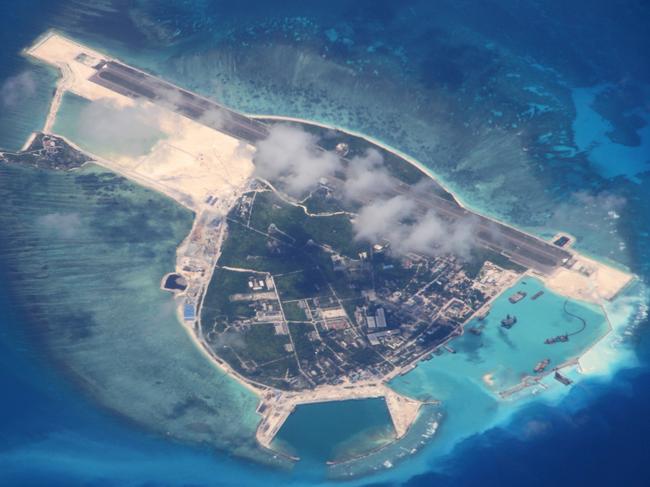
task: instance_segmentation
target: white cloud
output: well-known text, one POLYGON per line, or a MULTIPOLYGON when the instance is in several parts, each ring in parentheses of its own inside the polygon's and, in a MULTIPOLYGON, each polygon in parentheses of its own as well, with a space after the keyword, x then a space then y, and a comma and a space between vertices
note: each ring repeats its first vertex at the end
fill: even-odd
POLYGON ((198 123, 201 123, 211 127, 217 129, 223 128, 230 118, 228 111, 217 109, 211 109, 204 112, 197 120, 198 123))
POLYGON ((359 239, 374 242, 384 239, 388 239, 392 243, 396 243, 403 235, 405 231, 405 225, 404 221, 411 215, 416 207, 414 201, 402 195, 391 198, 387 200, 379 200, 362 207, 354 221, 356 236, 359 239))
POLYGON ((5 107, 13 107, 17 105, 34 94, 36 90, 36 81, 32 73, 28 71, 25 71, 9 78, 5 81, 0 89, 0 100, 5 107))
POLYGON ((114 148, 116 152, 128 154, 139 154, 147 150, 152 143, 162 136, 160 125, 161 109, 151 104, 137 103, 133 105, 123 106, 110 99, 100 99, 90 103, 81 111, 77 123, 77 132, 82 141, 90 145, 102 148, 114 148))
POLYGON ((370 149, 362 156, 356 156, 351 159, 347 171, 343 191, 346 198, 353 201, 363 201, 377 196, 388 190, 392 185, 390 176, 383 166, 384 161, 382 156, 376 149, 370 149))
POLYGON ((257 143, 257 149, 253 161, 255 165, 255 176, 262 178, 282 181, 290 194, 294 196, 300 196, 315 186, 320 179, 334 173, 340 166, 340 160, 334 153, 321 150, 317 145, 318 141, 317 137, 306 132, 300 128, 287 125, 274 125, 269 131, 269 137, 257 143))
MULTIPOLYGON (((371 148, 362 155, 353 157, 345 169, 345 181, 343 187, 343 198, 364 203, 353 222, 356 239, 374 243, 388 239, 394 252, 398 254, 413 252, 430 256, 450 253, 463 257, 468 256, 475 242, 475 221, 470 218, 450 222, 442 218, 433 211, 419 211, 419 199, 434 189, 432 184, 423 183, 413 186, 408 194, 388 196, 395 185, 385 167, 382 155, 376 150, 371 148)), ((294 196, 300 196, 313 187, 323 177, 329 176, 342 169, 340 161, 334 153, 318 149, 318 138, 297 127, 285 125, 276 125, 271 128, 268 137, 257 144, 257 151, 254 157, 255 175, 261 178, 282 182, 287 192, 294 196)))
POLYGON ((357 218, 353 222, 357 239, 373 243, 386 239, 390 242, 392 250, 400 256, 412 252, 423 255, 432 256, 447 254, 453 254, 463 258, 468 257, 475 243, 475 222, 471 218, 450 222, 441 218, 432 210, 427 211, 424 215, 417 217, 417 202, 408 195, 399 195, 386 200, 379 200, 362 207, 357 218))

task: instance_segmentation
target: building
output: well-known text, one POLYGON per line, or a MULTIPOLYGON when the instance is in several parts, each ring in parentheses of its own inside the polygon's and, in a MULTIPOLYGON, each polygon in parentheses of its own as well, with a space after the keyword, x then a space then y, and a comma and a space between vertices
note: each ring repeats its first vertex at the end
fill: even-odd
POLYGON ((377 324, 374 316, 367 316, 366 318, 367 324, 369 329, 375 329, 377 326, 377 324))
POLYGON ((195 321, 196 317, 195 306, 191 303, 185 303, 183 310, 183 313, 184 321, 195 321))
POLYGON ((385 316, 385 312, 383 308, 379 308, 377 311, 376 316, 376 323, 378 328, 386 328, 387 324, 385 316))
POLYGON ((383 331, 379 331, 372 333, 368 333, 367 337, 371 345, 380 345, 379 339, 382 338, 391 336, 400 332, 397 330, 385 330, 383 331))

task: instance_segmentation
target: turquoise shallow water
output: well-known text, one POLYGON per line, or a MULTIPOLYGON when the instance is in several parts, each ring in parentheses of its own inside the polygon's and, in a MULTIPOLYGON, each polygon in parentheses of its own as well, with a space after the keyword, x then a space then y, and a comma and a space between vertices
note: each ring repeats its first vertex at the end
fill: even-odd
POLYGON ((309 462, 322 462, 349 459, 385 445, 394 439, 394 431, 384 399, 369 399, 352 401, 334 402, 299 406, 287 420, 274 441, 276 447, 309 462))
MULTIPOLYGON (((0 115, 2 146, 16 148, 44 118, 54 76, 15 54, 43 30, 53 26, 126 60, 246 111, 294 115, 333 123, 371 134, 424 161, 472 207, 547 236, 560 229, 578 236, 577 247, 627 265, 646 279, 650 274, 648 175, 644 163, 646 125, 634 117, 647 111, 648 62, 641 47, 648 44, 648 10, 638 2, 457 2, 413 2, 404 7, 393 2, 331 2, 320 7, 303 3, 137 2, 28 1, 4 5, 0 20, 7 34, 2 67, 3 79, 35 68, 36 90, 23 105, 0 115), (575 90, 586 89, 587 104, 576 103, 575 90), (596 126, 590 141, 579 137, 596 126)), ((144 434, 135 424, 171 427, 169 436, 218 438, 241 446, 240 432, 247 429, 249 399, 213 377, 171 319, 150 319, 167 301, 156 292, 160 272, 168 271, 172 251, 190 221, 171 206, 156 207, 156 221, 170 238, 147 254, 141 242, 118 236, 99 247, 98 265, 76 246, 35 228, 39 217, 56 214, 73 229, 102 223, 107 231, 120 198, 104 200, 100 219, 89 199, 77 200, 77 185, 55 184, 46 175, 27 175, 28 184, 2 172, 3 198, 1 245, 16 314, 10 321, 3 312, 1 325, 30 331, 22 341, 3 332, 5 357, 26 356, 31 368, 7 359, 0 380, 15 393, 3 405, 3 417, 20 419, 3 425, 0 479, 11 485, 69 485, 100 482, 109 485, 219 485, 320 484, 323 474, 300 470, 286 476, 144 434), (115 340, 116 350, 102 348, 82 326, 78 311, 93 310, 95 339, 115 333, 130 340, 115 340), (139 283, 135 290, 110 273, 126 262, 133 267, 124 277, 139 283), (76 387, 61 388, 42 371, 47 369, 61 380, 73 378, 76 387), (119 418, 106 419, 98 404, 120 412, 119 418), (59 282, 45 276, 45 264, 62 276, 59 282), (79 278, 83 285, 72 294, 64 291, 79 278), (100 290, 105 303, 91 301, 100 290), (163 385, 151 379, 164 375, 163 385), (26 299, 38 304, 30 311, 26 299)), ((643 439, 647 437, 647 377, 638 372, 617 374, 614 381, 584 381, 566 393, 557 387, 514 404, 498 404, 481 379, 481 372, 493 370, 487 351, 507 349, 502 336, 486 334, 483 349, 468 341, 456 354, 437 357, 419 367, 398 385, 420 393, 449 398, 435 442, 388 473, 367 481, 410 481, 410 485, 520 485, 605 484, 648 485, 643 439), (464 370, 467 377, 442 372, 464 370)), ((642 285, 610 307, 617 323, 645 323, 642 285)), ((512 353, 513 363, 496 375, 506 383, 531 366, 523 355, 512 353)), ((632 346, 628 344, 605 348, 603 357, 616 364, 627 349, 642 355, 644 344, 632 346)), ((154 230, 136 218, 114 227, 131 236, 128 229, 154 230)), ((83 234, 82 245, 92 245, 101 233, 83 234)), ((563 325, 561 315, 551 312, 554 321, 563 325)))
POLYGON ((138 105, 128 108, 124 111, 109 103, 93 104, 89 101, 70 92, 66 92, 62 100, 53 129, 55 133, 62 135, 77 144, 80 148, 100 157, 109 158, 117 156, 137 157, 148 153, 158 141, 164 137, 155 120, 155 109, 146 109, 138 105))
POLYGON ((3 228, 2 261, 8 269, 16 305, 28 317, 31 334, 53 360, 102 405, 151 430, 177 439, 212 445, 264 460, 267 456, 255 446, 254 433, 257 422, 255 396, 213 366, 200 352, 177 321, 173 297, 159 289, 160 278, 175 266, 175 249, 191 228, 192 215, 171 201, 94 166, 70 173, 63 173, 6 167, 0 168, 0 194, 4 210, 0 216, 3 228))
MULTIPOLYGON (((514 398, 524 403, 532 399, 531 393, 539 387, 533 387, 505 401, 499 400, 498 393, 512 388, 528 376, 534 376, 533 368, 538 362, 547 358, 551 359, 548 370, 573 360, 609 331, 609 326, 601 310, 591 305, 570 301, 569 310, 587 320, 587 326, 583 332, 570 338, 568 343, 548 345, 543 342, 546 338, 579 329, 581 324, 563 312, 565 298, 550 292, 537 279, 526 277, 494 301, 489 315, 484 321, 474 320, 465 328, 484 327, 481 335, 466 333, 448 344, 455 353, 447 352, 419 364, 414 371, 391 382, 391 386, 401 393, 422 399, 441 399, 446 414, 438 435, 429 448, 440 451, 450 448, 461 438, 475 431, 481 431, 511 414, 514 398), (518 321, 509 331, 502 328, 499 321, 508 314, 516 314, 518 321), (509 296, 519 290, 526 290, 528 297, 516 304, 508 302, 509 296), (530 298, 539 290, 546 290, 535 302, 530 298)), ((543 382, 558 393, 564 386, 549 378, 543 382)))
MULTIPOLYGON (((520 383, 523 378, 534 375, 533 368, 541 360, 550 359, 549 370, 570 362, 583 353, 610 330, 604 313, 597 307, 569 300, 567 308, 570 312, 582 317, 587 323, 585 330, 571 337, 567 343, 545 344, 544 339, 579 330, 582 323, 563 312, 566 299, 545 289, 541 282, 533 278, 525 278, 493 302, 489 316, 483 321, 473 320, 466 328, 482 327, 481 336, 468 333, 450 342, 450 346, 456 353, 447 352, 419 365, 415 372, 393 382, 398 389, 417 396, 428 394, 435 396, 435 385, 432 392, 431 385, 438 382, 433 376, 440 374, 470 381, 495 393, 505 391, 520 383), (507 314, 515 315, 519 321, 507 331, 499 323, 507 314), (508 297, 518 290, 525 290, 529 295, 517 304, 509 303, 508 297), (546 292, 534 302, 530 297, 541 290, 546 292), (423 382, 418 386, 418 376, 422 376, 423 382)), ((455 393, 443 392, 444 398, 455 393)))

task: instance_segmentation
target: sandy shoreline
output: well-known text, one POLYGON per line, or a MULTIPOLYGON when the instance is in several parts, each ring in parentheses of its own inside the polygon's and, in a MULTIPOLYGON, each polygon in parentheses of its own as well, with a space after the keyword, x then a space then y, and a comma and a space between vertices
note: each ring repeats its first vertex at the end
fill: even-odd
MULTIPOLYGON (((59 136, 74 148, 92 157, 94 162, 141 185, 166 195, 196 214, 192 230, 176 251, 178 256, 194 232, 202 214, 207 208, 204 202, 206 194, 217 195, 227 201, 233 201, 252 173, 251 167, 241 167, 241 161, 233 156, 235 144, 218 134, 182 120, 179 125, 169 122, 170 139, 162 143, 157 143, 147 156, 134 160, 123 158, 113 161, 84 150, 64 136, 59 136), (204 178, 216 178, 212 160, 206 160, 215 145, 229 148, 223 167, 234 172, 227 180, 212 179, 209 187, 187 179, 187 172, 200 170, 204 178), (184 152, 197 145, 206 148, 189 156, 182 165, 177 162, 182 148, 184 152), (160 183, 174 176, 174 185, 160 183), (181 125, 185 133, 175 133, 181 125)), ((184 321, 182 313, 182 303, 177 299, 178 320, 200 352, 222 372, 234 379, 261 400, 258 412, 261 417, 256 438, 262 447, 269 448, 276 433, 297 405, 319 402, 385 397, 398 438, 403 437, 418 417, 422 402, 398 394, 387 385, 393 378, 411 370, 426 354, 418 358, 405 367, 371 383, 346 384, 348 388, 336 386, 328 386, 300 392, 283 391, 259 384, 244 378, 216 355, 203 340, 199 331, 202 302, 207 288, 206 284, 197 307, 197 324, 184 321)), ((67 63, 66 56, 78 54, 74 49, 80 49, 84 52, 100 54, 53 31, 48 31, 24 52, 40 60, 57 66, 61 73, 43 130, 51 133, 65 92, 72 92, 91 100, 108 97, 122 104, 134 103, 130 99, 88 82, 86 75, 91 68, 75 65, 75 71, 67 63), (49 47, 43 45, 53 38, 59 43, 49 47)), ((582 301, 592 302, 600 305, 609 323, 609 318, 602 303, 613 299, 633 280, 635 276, 573 251, 583 267, 578 270, 561 268, 551 276, 532 275, 557 293, 582 301)), ((360 133, 330 125, 300 118, 255 114, 251 118, 300 123, 338 131, 360 138, 389 152, 417 168, 448 192, 461 207, 496 222, 496 219, 471 209, 438 179, 429 168, 415 159, 380 141, 360 133)), ((206 275, 206 283, 210 282, 214 264, 206 275)), ((596 346, 598 342, 578 357, 578 361, 596 346)), ((522 230, 503 222, 497 222, 521 232, 522 230)), ((548 243, 538 236, 524 232, 533 238, 548 243)), ((110 56, 100 53, 104 59, 115 59, 110 56)), ((504 288, 492 301, 509 288, 504 288)), ((177 272, 181 266, 177 257, 177 272)), ((220 253, 218 247, 215 264, 220 253)))

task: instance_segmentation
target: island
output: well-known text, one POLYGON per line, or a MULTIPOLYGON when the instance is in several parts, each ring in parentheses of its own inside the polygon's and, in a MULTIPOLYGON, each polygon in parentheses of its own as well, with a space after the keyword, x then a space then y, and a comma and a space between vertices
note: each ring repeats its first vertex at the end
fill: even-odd
MULTIPOLYGON (((384 397, 398 439, 406 436, 425 402, 393 391, 388 382, 441 353, 454 353, 452 340, 466 333, 482 334, 481 322, 490 312, 492 302, 526 275, 541 280, 547 288, 566 297, 597 304, 614 299, 635 277, 629 273, 580 254, 572 248, 573 236, 561 233, 549 242, 468 209, 417 161, 363 135, 304 120, 241 114, 54 32, 47 32, 25 51, 28 56, 57 67, 62 72, 44 128, 29 139, 20 153, 0 152, 0 161, 69 171, 90 161, 164 194, 196 213, 192 231, 177 249, 177 267, 161 278, 161 289, 174 293, 179 321, 208 359, 259 396, 257 440, 262 447, 272 449, 274 438, 290 414, 301 404, 384 397), (153 107, 161 137, 143 154, 99 151, 54 131, 57 114, 66 93, 114 107, 153 107), (305 152, 315 164, 311 173, 295 175, 294 160, 305 152), (262 154, 276 156, 281 170, 263 170, 262 154), (301 147, 268 146, 275 140, 303 141, 301 147), (296 188, 298 178, 311 179, 310 184, 296 188), (371 215, 376 225, 363 225, 371 215)), ((515 387, 499 393, 502 398, 536 383, 549 374, 564 384, 571 383, 560 371, 566 364, 551 362, 544 357, 531 357, 529 374, 515 387)), ((530 296, 521 289, 509 295, 510 303, 541 298, 542 290, 530 296)), ((570 340, 570 334, 548 337, 547 345, 556 347, 570 340)), ((501 321, 504 332, 517 325, 517 316, 508 314, 501 321)))

